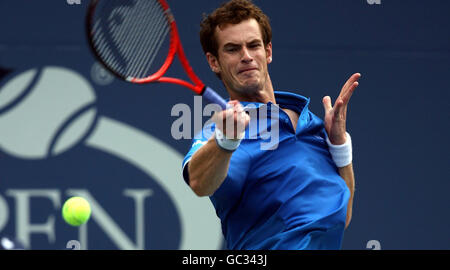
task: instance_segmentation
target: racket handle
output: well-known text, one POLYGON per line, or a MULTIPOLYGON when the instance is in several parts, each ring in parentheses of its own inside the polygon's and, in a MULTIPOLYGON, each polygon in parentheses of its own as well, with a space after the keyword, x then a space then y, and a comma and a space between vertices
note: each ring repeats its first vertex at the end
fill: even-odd
POLYGON ((204 91, 203 92, 202 96, 212 103, 218 104, 224 110, 226 109, 227 105, 226 101, 218 94, 212 89, 211 88, 206 86, 204 91))

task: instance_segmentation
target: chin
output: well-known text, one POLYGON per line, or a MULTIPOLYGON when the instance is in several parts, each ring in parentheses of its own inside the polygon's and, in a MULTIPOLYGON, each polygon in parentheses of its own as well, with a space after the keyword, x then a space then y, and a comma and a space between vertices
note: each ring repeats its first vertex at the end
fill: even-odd
POLYGON ((256 79, 252 79, 254 80, 249 80, 243 83, 243 87, 245 88, 252 89, 261 89, 263 85, 264 84, 260 81, 262 80, 256 79))
POLYGON ((241 95, 246 96, 256 93, 262 89, 263 89, 264 84, 257 78, 253 78, 242 81, 236 80, 233 83, 228 84, 232 87, 229 87, 241 95))
POLYGON ((250 83, 242 85, 241 90, 244 93, 248 94, 255 93, 262 89, 261 84, 259 83, 250 83))

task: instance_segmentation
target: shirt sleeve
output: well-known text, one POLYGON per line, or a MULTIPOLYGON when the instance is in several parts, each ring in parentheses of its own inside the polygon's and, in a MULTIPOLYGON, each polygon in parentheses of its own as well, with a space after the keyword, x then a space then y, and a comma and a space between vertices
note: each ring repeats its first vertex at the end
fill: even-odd
POLYGON ((182 165, 183 177, 186 183, 189 185, 189 176, 188 172, 187 165, 191 159, 195 152, 208 142, 209 138, 213 135, 215 127, 214 124, 212 124, 207 126, 201 131, 193 138, 191 147, 187 154, 185 156, 183 160, 182 165))

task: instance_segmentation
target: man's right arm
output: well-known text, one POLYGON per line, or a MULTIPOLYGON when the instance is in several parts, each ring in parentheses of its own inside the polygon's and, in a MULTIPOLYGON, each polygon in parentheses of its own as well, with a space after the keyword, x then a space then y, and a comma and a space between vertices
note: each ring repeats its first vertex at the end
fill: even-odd
MULTIPOLYGON (((222 149, 217 142, 214 133, 206 144, 201 147, 193 154, 191 159, 187 165, 189 184, 194 193, 199 196, 212 196, 221 185, 227 176, 231 158, 233 152, 222 149)), ((212 118, 216 125, 215 129, 220 129, 227 138, 236 139, 243 133, 251 118, 244 111, 241 104, 237 101, 230 101, 228 109, 214 114, 212 118)))
POLYGON ((195 152, 188 164, 189 184, 191 188, 197 196, 211 196, 220 186, 225 179, 227 175, 228 170, 232 153, 225 151, 218 146, 213 135, 208 141, 208 142, 195 152))

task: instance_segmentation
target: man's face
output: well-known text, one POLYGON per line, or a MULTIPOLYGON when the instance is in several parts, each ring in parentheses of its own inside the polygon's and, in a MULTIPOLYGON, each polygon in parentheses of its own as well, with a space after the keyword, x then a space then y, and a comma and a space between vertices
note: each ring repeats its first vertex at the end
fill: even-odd
POLYGON ((241 96, 247 96, 263 90, 268 79, 267 64, 271 62, 272 52, 271 42, 265 47, 263 41, 260 27, 255 19, 250 19, 235 25, 227 25, 221 29, 217 26, 215 35, 218 45, 218 58, 215 57, 211 54, 207 53, 208 61, 213 71, 220 74, 225 86, 230 90, 241 96))

